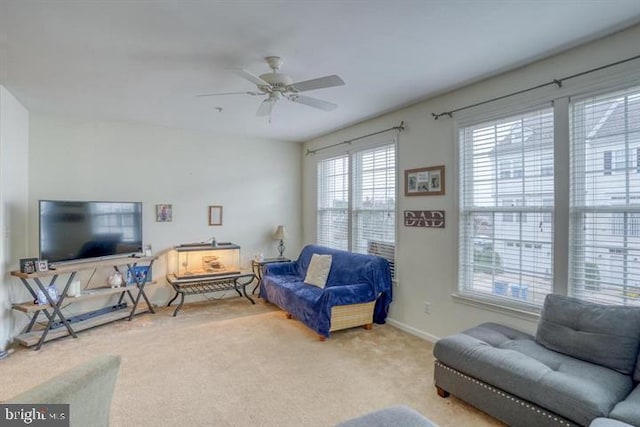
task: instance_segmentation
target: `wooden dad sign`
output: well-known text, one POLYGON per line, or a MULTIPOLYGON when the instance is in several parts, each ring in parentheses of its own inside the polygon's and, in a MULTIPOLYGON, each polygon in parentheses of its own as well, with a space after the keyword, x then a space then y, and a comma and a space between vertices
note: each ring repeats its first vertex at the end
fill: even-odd
POLYGON ((415 227, 438 228, 445 228, 445 211, 439 210, 412 210, 410 211, 404 211, 404 225, 408 227, 415 227))

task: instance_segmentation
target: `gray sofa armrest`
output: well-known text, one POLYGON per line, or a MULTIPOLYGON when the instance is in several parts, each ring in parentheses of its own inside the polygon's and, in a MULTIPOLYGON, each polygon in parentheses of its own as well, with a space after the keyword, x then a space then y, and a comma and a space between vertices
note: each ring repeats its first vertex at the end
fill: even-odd
POLYGON ((590 423, 589 427, 634 427, 633 425, 609 418, 604 418, 600 417, 595 419, 590 423))
POLYGON ((638 384, 628 396, 623 400, 616 404, 609 414, 609 417, 629 424, 635 426, 640 426, 640 384, 638 384))
POLYGON ((366 414, 362 416, 339 423, 336 427, 388 427, 392 426, 413 427, 436 427, 433 423, 416 411, 404 405, 398 405, 387 408, 366 414))
POLYGON ((5 403, 25 403, 70 404, 70 426, 76 426, 109 427, 110 408, 116 380, 121 360, 120 356, 103 355, 59 375, 13 398, 5 403))

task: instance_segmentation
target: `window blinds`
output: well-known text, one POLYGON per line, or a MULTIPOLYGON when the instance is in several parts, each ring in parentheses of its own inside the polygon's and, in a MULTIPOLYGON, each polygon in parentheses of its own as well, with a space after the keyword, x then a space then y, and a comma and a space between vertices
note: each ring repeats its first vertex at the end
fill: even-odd
POLYGON ((349 227, 349 156, 345 154, 337 157, 321 160, 318 164, 317 172, 318 186, 317 240, 319 245, 345 250, 349 249, 348 233, 349 227))
POLYGON ((395 144, 359 151, 354 154, 353 195, 352 224, 352 251, 360 253, 367 253, 381 256, 389 261, 393 270, 394 266, 395 240, 396 163, 395 156, 395 144))
POLYGON ((396 176, 396 141, 371 147, 364 147, 351 153, 318 161, 318 207, 317 240, 320 245, 361 253, 378 255, 388 260, 394 274, 395 239, 396 176))
POLYGON ((640 86, 632 89, 600 95, 591 96, 573 101, 571 105, 571 182, 570 291, 578 298, 609 304, 640 305, 640 86))
POLYGON ((522 114, 461 128, 459 136, 460 211, 459 258, 460 292, 498 299, 505 303, 520 303, 541 305, 546 294, 552 292, 552 273, 554 192, 553 153, 554 129, 552 108, 548 107, 522 114))

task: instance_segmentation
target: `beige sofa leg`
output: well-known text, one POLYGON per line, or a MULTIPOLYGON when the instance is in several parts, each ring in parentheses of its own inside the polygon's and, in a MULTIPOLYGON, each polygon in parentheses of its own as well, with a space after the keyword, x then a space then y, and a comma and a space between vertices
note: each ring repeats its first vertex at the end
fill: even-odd
POLYGON ((363 325, 364 329, 367 330, 372 330, 373 326, 372 323, 368 323, 368 324, 363 325))

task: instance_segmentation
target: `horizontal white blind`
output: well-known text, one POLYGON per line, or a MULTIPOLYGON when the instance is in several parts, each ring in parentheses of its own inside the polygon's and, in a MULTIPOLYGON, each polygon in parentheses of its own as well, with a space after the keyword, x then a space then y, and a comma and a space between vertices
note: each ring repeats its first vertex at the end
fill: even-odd
POLYGON ((573 295, 582 299, 609 304, 640 305, 640 86, 627 90, 593 96, 572 102, 571 109, 571 215, 570 267, 570 289, 573 295))
POLYGON ((360 151, 354 154, 352 225, 352 251, 360 253, 368 253, 381 256, 388 260, 393 270, 395 254, 395 221, 396 175, 395 143, 379 147, 360 151))
POLYGON ((349 213, 349 157, 347 154, 319 161, 317 171, 318 198, 317 241, 319 245, 345 250, 349 249, 348 233, 349 213))
POLYGON ((554 130, 552 107, 546 108, 461 128, 459 135, 460 210, 459 265, 460 293, 473 294, 507 303, 517 303, 541 305, 546 295, 552 291, 553 216, 554 208, 554 156, 553 152, 554 130))

